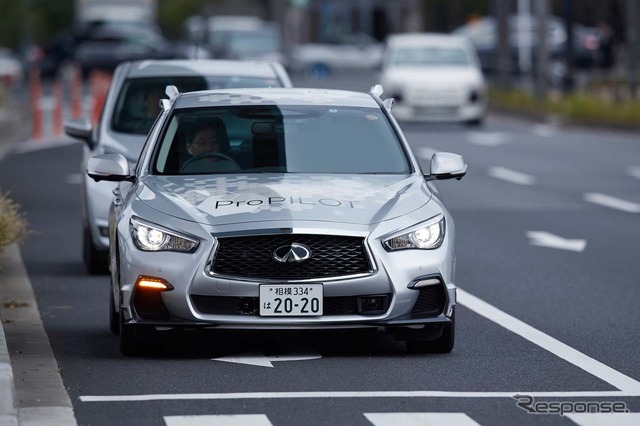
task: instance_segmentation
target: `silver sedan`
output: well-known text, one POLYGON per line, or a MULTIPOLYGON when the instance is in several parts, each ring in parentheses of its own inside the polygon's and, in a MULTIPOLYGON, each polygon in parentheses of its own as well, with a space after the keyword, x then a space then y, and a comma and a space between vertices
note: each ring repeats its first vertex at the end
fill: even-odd
POLYGON ((307 89, 239 89, 181 93, 169 86, 161 115, 154 125, 134 171, 121 154, 95 156, 88 162, 87 173, 95 180, 119 181, 110 212, 111 330, 120 336, 120 350, 128 356, 147 348, 145 342, 173 328, 246 329, 250 330, 375 328, 386 327, 415 351, 450 352, 454 345, 455 303, 455 223, 439 197, 433 180, 463 177, 467 167, 460 155, 438 152, 432 157, 430 173, 424 174, 390 111, 392 102, 382 102, 379 87, 369 93, 307 89))

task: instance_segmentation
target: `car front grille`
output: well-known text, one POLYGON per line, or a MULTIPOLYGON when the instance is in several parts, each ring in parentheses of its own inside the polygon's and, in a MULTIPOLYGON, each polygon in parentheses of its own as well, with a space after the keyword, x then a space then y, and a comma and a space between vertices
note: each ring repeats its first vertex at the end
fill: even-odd
POLYGON ((278 280, 302 280, 323 279, 371 273, 372 267, 364 246, 364 238, 360 237, 304 234, 281 234, 273 235, 230 237, 218 237, 218 246, 211 267, 211 273, 238 278, 278 280), (273 256, 274 250, 294 243, 303 244, 310 248, 311 256, 308 260, 301 262, 282 263, 275 260, 273 256))
MULTIPOLYGON (((196 309, 203 314, 220 315, 249 315, 258 316, 259 298, 255 297, 238 297, 191 295, 191 298, 196 309)), ((323 316, 350 315, 367 315, 367 312, 362 312, 359 310, 358 301, 359 296, 344 296, 342 297, 325 297, 323 301, 323 316)), ((391 298, 391 294, 385 294, 386 298, 385 302, 384 311, 388 310, 391 298)))
POLYGON ((424 316, 436 316, 443 312, 446 302, 445 286, 442 284, 426 286, 420 289, 418 298, 410 314, 418 314, 424 316))
POLYGON ((407 100, 409 104, 428 107, 443 106, 459 106, 464 100, 464 92, 458 89, 452 88, 439 88, 415 87, 408 94, 407 100))

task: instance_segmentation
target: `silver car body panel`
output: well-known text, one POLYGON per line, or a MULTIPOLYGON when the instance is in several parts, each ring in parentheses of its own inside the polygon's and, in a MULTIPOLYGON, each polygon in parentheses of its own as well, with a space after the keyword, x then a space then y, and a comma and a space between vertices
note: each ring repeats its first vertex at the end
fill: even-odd
POLYGON ((106 182, 97 183, 86 175, 85 168, 89 157, 107 153, 119 153, 125 156, 133 167, 146 140, 146 135, 136 135, 112 131, 112 114, 122 87, 127 80, 133 78, 200 76, 223 77, 229 76, 242 77, 270 78, 278 80, 283 87, 292 87, 291 82, 282 65, 276 63, 223 60, 146 60, 122 64, 115 70, 103 109, 104 113, 99 123, 94 130, 94 140, 97 142, 92 150, 86 144, 83 151, 82 168, 81 173, 84 177, 81 184, 82 200, 82 214, 84 226, 88 226, 94 246, 100 250, 107 251, 109 246, 109 238, 100 231, 106 228, 108 221, 109 202, 112 197, 111 193, 117 184, 106 182))
MULTIPOLYGON (((243 329, 321 329, 396 326, 408 327, 449 323, 456 300, 455 271, 455 223, 442 202, 433 182, 426 182, 420 168, 395 120, 389 115, 390 122, 405 148, 412 172, 404 175, 243 174, 206 176, 158 176, 150 173, 153 145, 144 150, 137 166, 135 183, 121 181, 122 204, 112 204, 110 212, 111 268, 114 297, 117 312, 121 309, 126 323, 145 323, 160 327, 185 326, 243 329), (363 237, 371 271, 355 276, 340 276, 327 279, 275 280, 214 274, 210 269, 219 237, 252 235, 305 234, 363 237), (334 297, 391 294, 391 303, 384 313, 369 315, 331 315, 308 317, 267 317, 255 315, 217 315, 202 313, 194 305, 192 296, 220 296, 243 298, 258 298, 260 285, 270 282, 287 283, 310 282, 323 284, 324 297, 334 297), (131 216, 198 238, 200 243, 195 253, 140 251, 134 242, 130 230, 131 216), (431 250, 412 249, 387 251, 382 243, 383 238, 403 231, 441 214, 446 224, 445 238, 441 246, 431 250), (169 320, 149 320, 138 317, 133 307, 133 297, 136 281, 141 276, 159 277, 171 284, 174 290, 161 292, 162 300, 173 317, 169 320), (441 279, 446 300, 441 313, 428 317, 413 318, 410 314, 419 296, 419 291, 408 286, 423 277, 437 277, 441 279)), ((361 106, 383 109, 381 103, 369 95, 350 92, 303 89, 287 90, 236 89, 227 91, 195 92, 181 95, 174 108, 191 108, 195 106, 231 105, 231 98, 249 103, 264 102, 295 105, 320 103, 361 106)), ((167 110, 151 133, 152 141, 156 138, 163 121, 171 114, 167 110)))

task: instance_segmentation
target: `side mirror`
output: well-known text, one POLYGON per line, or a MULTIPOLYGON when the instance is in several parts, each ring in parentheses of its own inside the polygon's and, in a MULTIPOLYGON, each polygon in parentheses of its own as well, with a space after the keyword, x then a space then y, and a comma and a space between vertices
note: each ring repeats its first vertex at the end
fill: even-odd
POLYGON ((64 125, 64 130, 67 135, 74 138, 82 140, 88 144, 89 148, 93 148, 93 142, 92 137, 93 127, 90 121, 85 117, 81 118, 75 119, 69 119, 65 120, 64 125))
POLYGON ((432 156, 430 165, 431 169, 430 177, 437 180, 452 179, 454 178, 459 180, 467 173, 467 166, 462 156, 453 153, 443 152, 437 152, 432 156))
POLYGON ((134 177, 130 175, 129 163, 126 158, 121 154, 105 154, 92 157, 88 160, 86 171, 88 175, 97 182, 104 180, 105 181, 123 181, 127 180, 132 181, 134 177))

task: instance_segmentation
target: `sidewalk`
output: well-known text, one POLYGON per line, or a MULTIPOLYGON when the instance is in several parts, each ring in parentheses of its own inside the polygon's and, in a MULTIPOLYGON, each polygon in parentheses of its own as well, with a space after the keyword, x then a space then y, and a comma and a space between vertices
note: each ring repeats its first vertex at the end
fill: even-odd
POLYGON ((27 272, 23 263, 19 247, 15 244, 5 248, 0 255, 0 314, 4 339, 0 343, 0 425, 45 426, 69 426, 77 424, 74 415, 72 403, 64 386, 56 359, 40 316, 38 307, 27 272))

